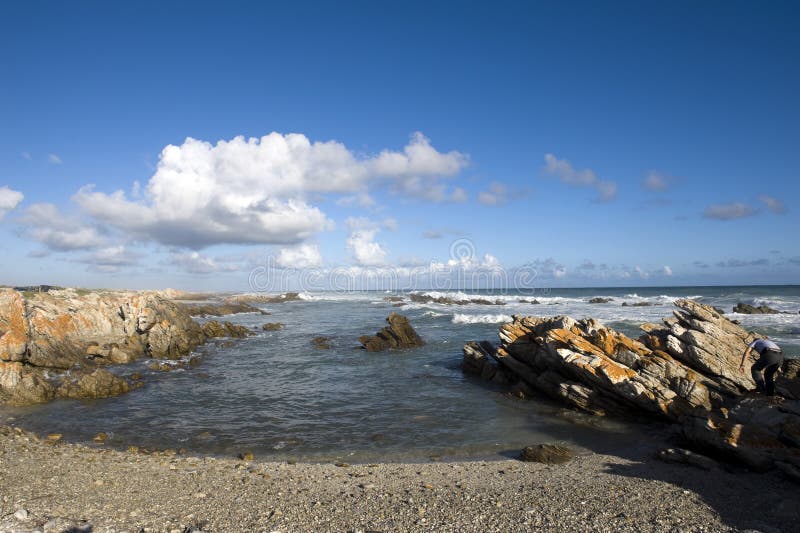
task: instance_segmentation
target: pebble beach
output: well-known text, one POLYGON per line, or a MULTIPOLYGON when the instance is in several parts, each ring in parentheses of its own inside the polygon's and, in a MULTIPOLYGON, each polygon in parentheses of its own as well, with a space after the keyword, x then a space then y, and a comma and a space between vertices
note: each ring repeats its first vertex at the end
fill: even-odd
POLYGON ((796 485, 775 474, 752 473, 730 466, 706 471, 697 468, 660 462, 653 457, 659 446, 658 436, 631 444, 628 449, 605 453, 601 450, 579 449, 572 461, 558 466, 511 459, 490 461, 360 464, 321 464, 244 460, 237 458, 183 455, 172 451, 123 451, 63 442, 34 435, 19 428, 0 428, 0 531, 140 532, 271 531, 609 531, 653 532, 734 531, 792 532, 800 530, 797 514, 800 500, 796 485))

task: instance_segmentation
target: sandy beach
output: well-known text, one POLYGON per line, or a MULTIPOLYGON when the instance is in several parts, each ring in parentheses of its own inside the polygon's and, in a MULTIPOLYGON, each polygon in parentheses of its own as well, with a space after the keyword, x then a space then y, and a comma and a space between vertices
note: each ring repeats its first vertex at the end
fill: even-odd
POLYGON ((18 428, 4 427, 0 431, 0 531, 184 532, 193 531, 536 531, 798 531, 797 511, 800 501, 796 485, 775 474, 750 473, 736 467, 706 471, 682 465, 667 464, 654 459, 654 453, 664 445, 660 435, 634 443, 627 450, 580 450, 572 461, 561 466, 511 460, 440 463, 345 465, 264 462, 177 454, 173 451, 144 453, 46 441, 18 428))

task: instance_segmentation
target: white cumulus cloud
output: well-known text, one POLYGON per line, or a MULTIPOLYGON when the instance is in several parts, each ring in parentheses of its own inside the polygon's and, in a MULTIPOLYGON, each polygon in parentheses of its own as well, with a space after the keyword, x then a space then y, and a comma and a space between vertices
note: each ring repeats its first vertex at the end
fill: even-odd
POLYGON ((277 255, 276 260, 277 265, 283 268, 292 268, 296 269, 315 268, 321 266, 323 262, 322 256, 318 247, 316 244, 303 244, 295 246, 280 249, 277 255))
POLYGON ((671 267, 667 265, 664 265, 662 269, 662 274, 666 276, 671 276, 673 275, 673 271, 671 267))
POLYGON ((23 193, 12 189, 6 186, 0 187, 0 221, 10 211, 17 207, 24 198, 23 193))
POLYGON ((374 241, 376 235, 380 230, 380 226, 376 223, 368 219, 361 217, 351 217, 346 220, 346 224, 350 230, 350 234, 346 242, 347 247, 357 264, 363 266, 377 266, 384 265, 386 256, 388 252, 381 244, 374 241))
POLYGON ((339 193, 353 196, 355 205, 368 205, 372 202, 366 192, 369 187, 387 184, 398 193, 434 201, 448 200, 447 186, 440 180, 456 175, 468 162, 468 157, 458 152, 443 153, 436 150, 422 134, 414 134, 402 152, 385 150, 372 157, 359 157, 338 141, 313 142, 301 134, 280 134, 274 132, 261 138, 236 137, 228 141, 222 140, 214 144, 188 137, 180 146, 169 145, 162 151, 156 171, 142 192, 142 198, 129 199, 122 190, 111 193, 97 192, 91 185, 83 188, 73 197, 85 212, 98 220, 142 239, 196 249, 215 244, 298 244, 319 232, 332 228, 333 224, 319 208, 310 204, 307 198, 309 194, 339 193))

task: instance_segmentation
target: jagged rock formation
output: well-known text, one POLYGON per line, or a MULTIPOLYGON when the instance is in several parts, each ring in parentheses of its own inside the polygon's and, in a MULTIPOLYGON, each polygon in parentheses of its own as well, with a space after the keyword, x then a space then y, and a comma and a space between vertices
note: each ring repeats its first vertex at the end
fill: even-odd
POLYGON ((599 297, 595 297, 588 300, 588 303, 593 304, 603 304, 612 302, 614 300, 611 298, 599 297))
MULTIPOLYGON (((644 333, 637 341, 604 326, 593 319, 576 320, 563 316, 550 318, 518 317, 500 328, 501 345, 496 348, 488 342, 470 343, 464 347, 463 370, 499 384, 513 384, 518 382, 571 406, 597 415, 612 414, 617 415, 644 414, 681 424, 684 436, 696 445, 717 450, 755 467, 788 465, 800 469, 800 402, 797 398, 771 403, 765 398, 742 398, 754 385, 750 373, 737 371, 742 354, 755 335, 730 321, 711 307, 689 300, 678 300, 672 317, 665 319, 661 325, 647 324, 642 326, 644 333)), ((789 387, 779 382, 779 391, 787 391, 789 387)))
POLYGON ((400 349, 416 347, 424 345, 424 342, 410 324, 407 317, 392 312, 386 319, 389 326, 385 327, 372 337, 367 335, 359 337, 359 342, 361 342, 364 349, 370 352, 375 352, 390 349, 400 349))
MULTIPOLYGON (((24 404, 48 401, 58 397, 104 397, 127 392, 130 387, 124 380, 99 368, 111 364, 124 364, 143 357, 162 359, 178 359, 184 357, 214 334, 193 321, 185 309, 156 292, 50 290, 27 295, 12 289, 0 289, 0 403, 24 404)), ((233 336, 227 328, 225 336, 233 336)))

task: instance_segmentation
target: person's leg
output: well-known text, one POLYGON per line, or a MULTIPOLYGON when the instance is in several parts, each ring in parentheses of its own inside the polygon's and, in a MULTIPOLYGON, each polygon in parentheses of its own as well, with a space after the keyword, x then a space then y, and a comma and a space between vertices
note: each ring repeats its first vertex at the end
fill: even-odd
POLYGON ((766 365, 764 369, 765 387, 766 394, 769 396, 774 396, 775 392, 775 375, 779 369, 783 361, 783 357, 781 353, 776 351, 767 351, 762 358, 765 360, 766 365))
POLYGON ((764 355, 761 355, 751 368, 751 373, 752 377, 755 382, 756 386, 756 391, 763 393, 766 389, 764 379, 762 375, 762 372, 767 365, 768 362, 764 355))
POLYGON ((769 364, 764 370, 765 385, 765 389, 767 396, 774 396, 775 392, 775 375, 780 367, 780 364, 769 364))

